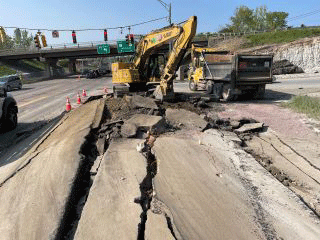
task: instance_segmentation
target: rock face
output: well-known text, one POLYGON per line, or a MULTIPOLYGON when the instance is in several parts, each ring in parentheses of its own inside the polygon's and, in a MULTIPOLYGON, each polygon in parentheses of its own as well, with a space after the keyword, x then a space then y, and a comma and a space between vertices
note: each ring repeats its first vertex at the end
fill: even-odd
POLYGON ((315 38, 313 39, 303 40, 292 43, 276 49, 274 57, 274 61, 282 60, 287 59, 295 65, 301 68, 306 72, 311 72, 320 71, 320 38, 315 38))
MULTIPOLYGON (((244 52, 256 54, 274 54, 274 62, 282 61, 286 60, 292 64, 292 66, 297 67, 299 71, 303 70, 304 72, 309 73, 320 72, 320 37, 313 37, 315 38, 310 38, 299 40, 289 43, 280 45, 264 46, 249 50, 245 50, 244 52)), ((290 68, 286 68, 288 69, 284 72, 278 74, 283 74, 290 73, 290 68)))

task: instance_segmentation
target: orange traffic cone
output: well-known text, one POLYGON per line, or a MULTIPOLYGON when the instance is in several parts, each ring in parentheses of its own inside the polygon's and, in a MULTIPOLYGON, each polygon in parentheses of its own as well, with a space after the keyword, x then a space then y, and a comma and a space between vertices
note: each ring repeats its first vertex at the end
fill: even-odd
POLYGON ((80 80, 80 75, 78 75, 78 80, 80 80))
POLYGON ((108 89, 105 87, 104 86, 103 91, 106 95, 108 93, 108 89))
POLYGON ((66 97, 66 111, 70 111, 71 110, 71 106, 69 97, 66 97))
POLYGON ((79 92, 77 95, 77 104, 81 104, 81 98, 79 92))
POLYGON ((87 95, 86 91, 87 90, 83 89, 82 94, 83 97, 86 97, 87 95))

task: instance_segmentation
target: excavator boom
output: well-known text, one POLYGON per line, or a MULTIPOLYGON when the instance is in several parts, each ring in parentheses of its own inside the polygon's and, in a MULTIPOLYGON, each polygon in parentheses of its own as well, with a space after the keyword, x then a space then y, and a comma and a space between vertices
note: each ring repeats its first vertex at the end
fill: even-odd
POLYGON ((157 88, 154 94, 157 99, 164 100, 164 98, 169 99, 173 98, 173 81, 175 77, 176 70, 178 69, 183 58, 187 50, 191 47, 191 43, 196 33, 197 21, 197 16, 192 16, 186 21, 182 27, 182 32, 179 37, 175 41, 172 50, 170 54, 165 68, 161 78, 160 84, 157 88))

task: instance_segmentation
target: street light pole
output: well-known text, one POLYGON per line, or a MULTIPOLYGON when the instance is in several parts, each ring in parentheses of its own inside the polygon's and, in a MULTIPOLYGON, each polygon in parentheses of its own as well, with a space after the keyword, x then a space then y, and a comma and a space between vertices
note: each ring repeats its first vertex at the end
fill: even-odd
POLYGON ((169 4, 166 3, 161 0, 157 0, 165 7, 169 14, 169 19, 168 19, 170 26, 172 24, 171 13, 171 3, 169 4))

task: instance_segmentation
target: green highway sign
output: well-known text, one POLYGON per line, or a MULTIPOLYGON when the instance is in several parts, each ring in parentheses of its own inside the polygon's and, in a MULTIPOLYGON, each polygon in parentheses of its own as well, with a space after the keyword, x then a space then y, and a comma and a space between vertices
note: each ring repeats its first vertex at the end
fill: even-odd
POLYGON ((134 44, 129 43, 128 45, 127 41, 123 40, 120 41, 117 41, 117 47, 118 53, 133 52, 135 52, 135 48, 134 44))
POLYGON ((100 54, 109 54, 110 52, 110 48, 108 44, 104 44, 100 45, 97 45, 97 53, 100 54))

